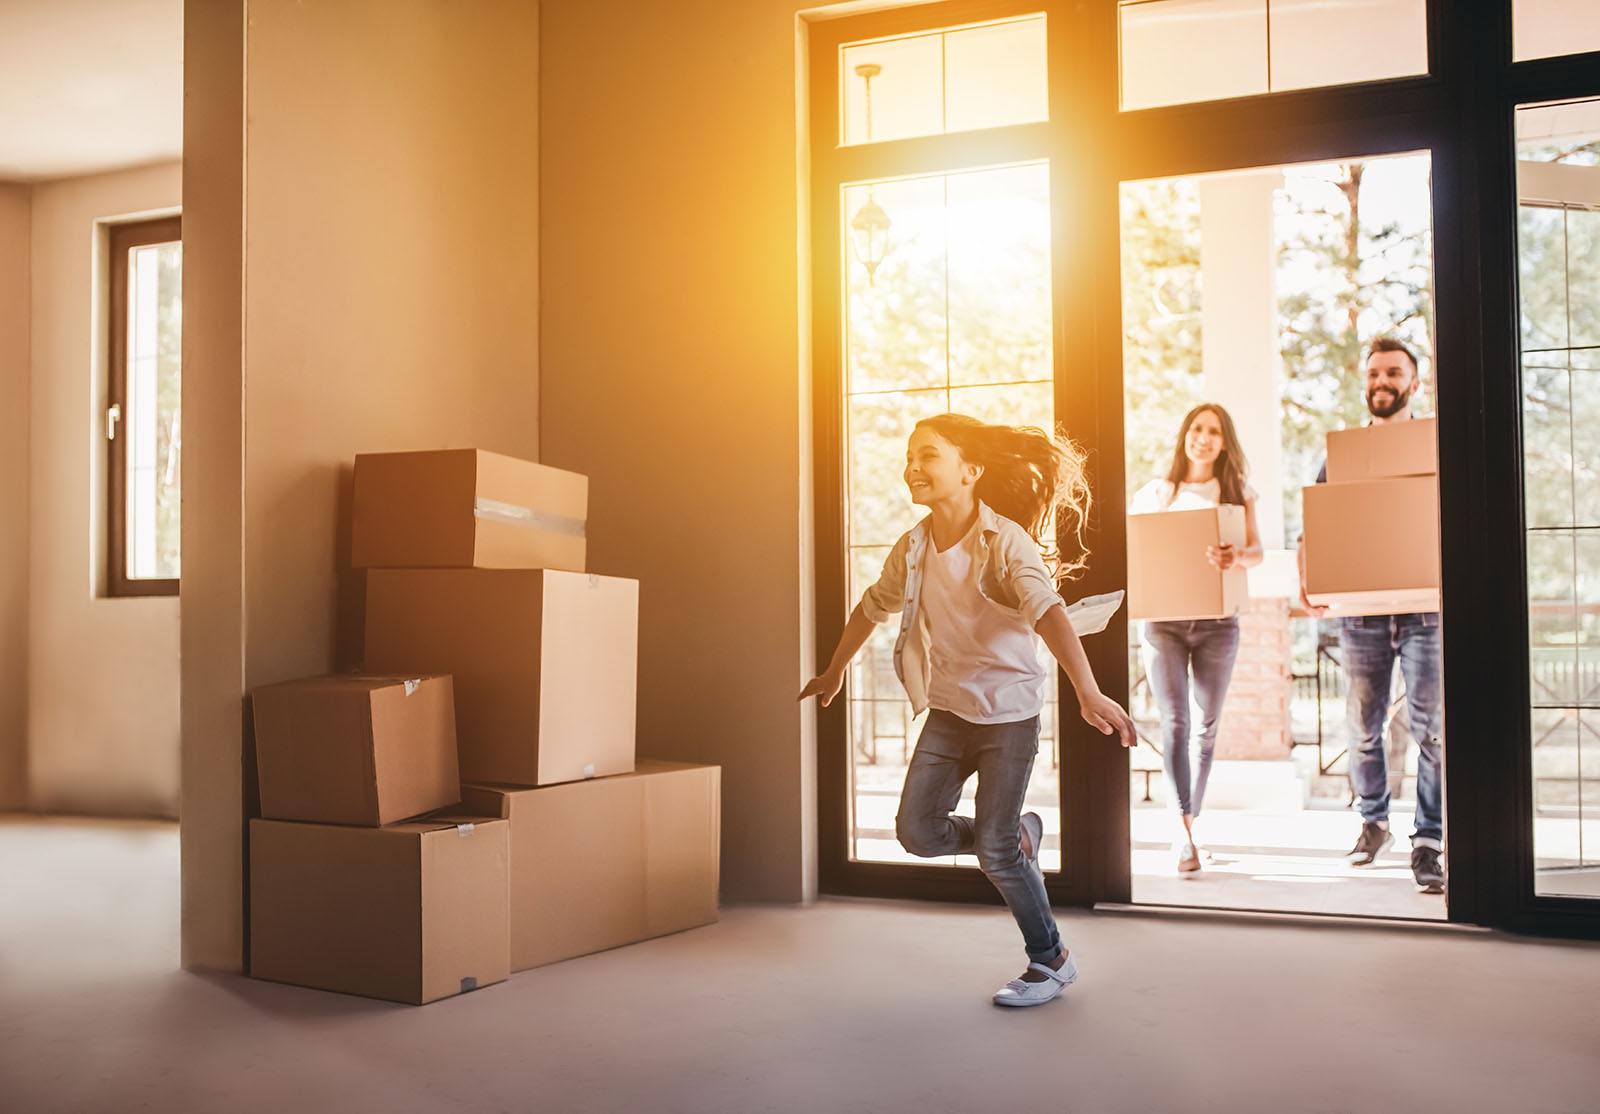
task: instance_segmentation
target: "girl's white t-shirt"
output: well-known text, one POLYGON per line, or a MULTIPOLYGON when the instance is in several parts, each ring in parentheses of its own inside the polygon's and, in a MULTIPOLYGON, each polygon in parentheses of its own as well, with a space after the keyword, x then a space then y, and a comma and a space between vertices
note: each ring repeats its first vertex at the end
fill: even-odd
MULTIPOLYGON (((1156 513, 1169 510, 1175 511, 1204 509, 1219 506, 1221 501, 1220 480, 1214 477, 1203 483, 1181 483, 1174 494, 1171 482, 1165 479, 1152 480, 1138 491, 1131 502, 1128 514, 1156 513)), ((1247 503, 1258 499, 1257 491, 1246 480, 1242 494, 1247 503)))
POLYGON ((960 542, 941 553, 930 544, 926 555, 919 603, 928 624, 930 639, 929 707, 944 709, 972 723, 1001 723, 1028 719, 1042 712, 1046 671, 1040 659, 1040 641, 1019 615, 1010 614, 982 596, 970 574, 977 537, 976 525, 960 542))

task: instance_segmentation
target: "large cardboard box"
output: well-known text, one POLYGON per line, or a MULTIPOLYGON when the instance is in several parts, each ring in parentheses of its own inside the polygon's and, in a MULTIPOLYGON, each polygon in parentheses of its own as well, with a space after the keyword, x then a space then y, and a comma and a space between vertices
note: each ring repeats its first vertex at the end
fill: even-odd
POLYGON ((449 672, 454 681, 460 767, 463 780, 539 785, 624 773, 634 769, 636 713, 638 582, 631 579, 546 570, 373 570, 368 573, 365 630, 365 667, 372 672, 415 670, 449 672))
POLYGON ((467 810, 508 818, 511 830, 511 967, 516 971, 714 922, 718 915, 720 831, 720 767, 646 760, 630 775, 531 789, 467 785, 462 789, 467 810))
POLYGON ((1206 556, 1206 546, 1228 544, 1243 548, 1247 538, 1244 507, 1229 504, 1211 508, 1130 515, 1127 519, 1129 616, 1135 620, 1182 620, 1220 618, 1236 615, 1248 597, 1248 572, 1240 565, 1224 572, 1212 567, 1206 556))
POLYGON ((581 475, 477 449, 454 449, 418 452, 359 454, 355 461, 353 508, 352 565, 356 567, 445 567, 585 569, 588 479, 581 475))
POLYGON ((509 975, 509 825, 500 819, 464 818, 411 822, 373 829, 255 819, 250 822, 250 975, 259 978, 419 1005, 504 980, 509 975))
POLYGON ((392 677, 337 675, 287 681, 258 688, 251 693, 261 813, 266 818, 377 827, 457 803, 460 795, 452 686, 450 676, 392 677))
POLYGON ((1327 436, 1326 480, 1331 483, 1348 482, 1398 476, 1433 474, 1437 472, 1436 420, 1430 418, 1390 422, 1331 432, 1327 436))
POLYGON ((1306 595, 1313 604, 1328 607, 1330 616, 1384 614, 1437 611, 1440 606, 1440 567, 1437 488, 1435 475, 1418 475, 1354 482, 1317 484, 1303 489, 1306 595))

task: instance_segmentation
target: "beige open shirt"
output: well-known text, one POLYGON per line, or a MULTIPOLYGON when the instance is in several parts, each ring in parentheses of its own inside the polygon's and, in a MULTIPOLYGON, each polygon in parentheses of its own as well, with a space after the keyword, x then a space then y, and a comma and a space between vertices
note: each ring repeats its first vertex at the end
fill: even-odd
MULTIPOLYGON (((1032 631, 1041 617, 1054 605, 1064 605, 1044 562, 1038 545, 1021 526, 979 501, 979 539, 970 574, 972 584, 985 600, 1032 631)), ((927 709, 931 677, 930 636, 924 614, 918 606, 924 557, 930 539, 931 515, 922 520, 895 543, 876 582, 863 593, 860 606, 868 619, 879 624, 896 612, 901 612, 901 625, 894 651, 894 666, 917 715, 927 709)))

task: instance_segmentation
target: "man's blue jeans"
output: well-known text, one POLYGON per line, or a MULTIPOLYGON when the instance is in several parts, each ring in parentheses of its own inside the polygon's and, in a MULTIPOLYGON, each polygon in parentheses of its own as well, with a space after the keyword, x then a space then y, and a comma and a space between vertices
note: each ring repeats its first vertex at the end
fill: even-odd
POLYGON ((1160 713, 1164 764, 1179 812, 1188 816, 1199 815, 1209 775, 1221 713, 1237 655, 1240 633, 1238 618, 1145 622, 1143 632, 1145 670, 1160 713), (1190 676, 1201 717, 1197 738, 1198 755, 1191 774, 1190 676))
POLYGON ((1363 822, 1387 821, 1391 801, 1383 729, 1388 712, 1394 666, 1397 660, 1405 682, 1411 730, 1419 748, 1416 820, 1412 844, 1442 849, 1442 664, 1440 616, 1436 613, 1343 617, 1340 632, 1343 668, 1347 684, 1347 726, 1350 750, 1350 777, 1363 822))
POLYGON ((1019 824, 1025 792, 1038 748, 1040 717, 1000 724, 974 724, 946 710, 930 710, 908 768, 896 820, 897 837, 907 852, 924 857, 975 853, 983 871, 1002 896, 1022 932, 1027 955, 1031 961, 1049 962, 1061 951, 1061 942, 1041 876, 1029 865, 1020 848, 1019 824), (951 816, 966 780, 977 772, 976 817, 951 816))

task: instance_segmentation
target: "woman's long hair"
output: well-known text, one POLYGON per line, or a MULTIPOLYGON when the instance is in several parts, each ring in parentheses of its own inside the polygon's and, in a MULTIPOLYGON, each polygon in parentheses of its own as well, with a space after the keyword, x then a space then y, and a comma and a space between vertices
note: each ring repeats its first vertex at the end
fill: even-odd
POLYGON ((1172 464, 1166 478, 1171 486, 1170 504, 1181 484, 1187 481, 1189 465, 1185 446, 1187 434, 1192 424, 1201 413, 1209 411, 1215 414, 1222 432, 1223 446, 1214 465, 1214 473, 1220 484, 1220 503, 1242 505, 1246 502, 1244 494, 1248 464, 1230 415, 1222 406, 1207 402, 1195 406, 1184 417, 1178 431, 1172 464))
POLYGON ((1039 428, 987 424, 967 416, 947 413, 921 420, 916 425, 933 431, 956 446, 965 460, 984 467, 976 486, 976 496, 998 513, 1020 524, 1038 545, 1056 581, 1071 577, 1085 568, 1088 551, 1082 538, 1092 500, 1085 467, 1086 453, 1062 434, 1054 436, 1039 428), (1056 537, 1070 533, 1076 552, 1070 561, 1060 552, 1056 537))

